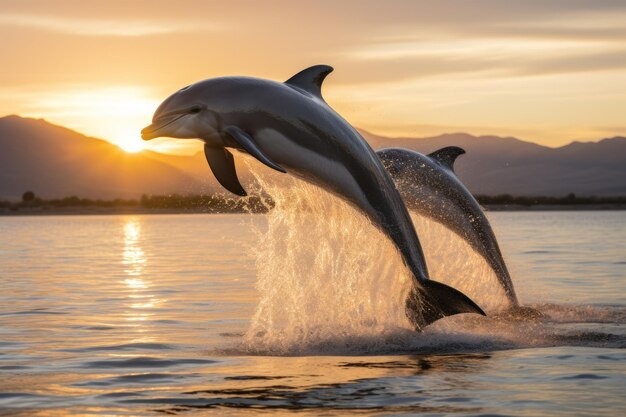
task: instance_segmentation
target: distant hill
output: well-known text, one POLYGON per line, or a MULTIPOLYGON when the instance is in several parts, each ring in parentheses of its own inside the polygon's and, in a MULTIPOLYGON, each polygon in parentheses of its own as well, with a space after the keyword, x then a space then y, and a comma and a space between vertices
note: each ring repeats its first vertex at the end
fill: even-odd
POLYGON ((459 157, 455 165, 456 173, 473 193, 486 195, 509 194, 516 196, 560 196, 571 193, 583 196, 626 196, 626 137, 616 137, 595 142, 575 142, 559 148, 551 148, 509 137, 485 136, 478 137, 463 133, 446 134, 434 137, 422 138, 388 138, 361 131, 362 134, 375 149, 387 147, 404 147, 427 153, 446 146, 454 145, 462 147, 467 153, 459 157))
MULTIPOLYGON (((211 193, 221 189, 216 183, 201 153, 194 156, 175 156, 146 151, 131 155, 111 144, 41 120, 10 116, 0 118, 0 199, 17 199, 28 189, 45 198, 55 198, 73 195, 90 198, 135 198, 142 194, 195 193, 211 193)), ((626 195, 626 138, 618 137, 594 143, 575 143, 559 148, 550 148, 512 138, 489 136, 477 137, 461 133, 425 138, 388 138, 361 131, 364 136, 374 148, 398 146, 429 152, 445 146, 456 145, 465 148, 468 154, 459 158, 456 165, 458 175, 475 194, 548 195, 564 195, 570 193, 601 196, 626 195)))
POLYGON ((206 182, 159 159, 154 152, 127 153, 106 141, 88 137, 68 129, 40 120, 10 116, 0 118, 0 198, 17 199, 28 189, 45 198, 54 198, 75 195, 90 198, 134 198, 143 194, 164 194, 176 191, 183 193, 196 193, 210 189, 206 182))

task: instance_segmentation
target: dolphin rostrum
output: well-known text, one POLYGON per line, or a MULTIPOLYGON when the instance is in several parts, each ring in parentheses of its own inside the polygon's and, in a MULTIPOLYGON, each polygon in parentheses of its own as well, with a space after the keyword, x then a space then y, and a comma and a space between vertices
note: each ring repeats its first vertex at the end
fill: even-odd
POLYGON ((376 152, 395 182, 398 189, 408 208, 443 225, 464 239, 490 266, 495 273, 511 305, 517 308, 518 302, 511 279, 493 231, 487 218, 477 201, 456 175, 453 169, 453 165, 457 157, 465 153, 463 149, 452 146, 440 149, 430 154, 426 155, 407 149, 397 148, 382 149, 376 152))
POLYGON ((246 152, 267 166, 281 172, 288 172, 308 182, 319 185, 355 206, 392 240, 413 275, 413 290, 406 304, 407 315, 415 327, 419 329, 443 317, 461 313, 485 313, 468 297, 451 287, 429 279, 422 249, 409 214, 391 178, 374 152, 360 134, 329 106, 321 96, 321 85, 326 76, 334 69, 330 66, 318 65, 302 71, 283 83, 263 79, 244 77, 221 77, 204 80, 184 88, 170 96, 157 108, 151 125, 142 130, 142 139, 149 140, 157 137, 198 138, 203 141, 206 158, 217 180, 228 190, 239 195, 246 194, 237 177, 233 157, 228 148, 246 152))

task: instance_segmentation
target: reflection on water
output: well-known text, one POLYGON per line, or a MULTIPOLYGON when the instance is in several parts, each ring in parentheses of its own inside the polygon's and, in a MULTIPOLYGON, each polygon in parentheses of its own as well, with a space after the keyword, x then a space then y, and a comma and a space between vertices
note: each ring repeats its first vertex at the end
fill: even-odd
MULTIPOLYGON (((137 217, 126 218, 123 228, 124 243, 123 252, 122 263, 125 267, 124 273, 129 276, 123 280, 128 288, 128 297, 133 301, 130 305, 131 311, 127 313, 127 321, 141 322, 146 320, 153 315, 145 311, 136 311, 138 310, 154 308, 158 304, 164 302, 164 300, 158 299, 151 292, 151 286, 149 281, 145 277, 145 270, 147 265, 147 261, 141 246, 141 223, 137 217)), ((138 325, 136 330, 143 331, 142 327, 138 325)))
POLYGON ((137 218, 129 218, 124 225, 124 246, 123 259, 122 263, 127 266, 126 273, 131 278, 126 279, 126 283, 132 288, 145 288, 145 285, 142 279, 140 278, 146 262, 143 251, 140 246, 140 240, 141 226, 137 218))
MULTIPOLYGON (((299 410, 312 415, 375 414, 429 414, 553 416, 579 415, 610 416, 625 408, 622 389, 626 384, 626 308, 624 304, 626 212, 581 213, 495 213, 491 215, 522 300, 540 310, 545 316, 531 319, 503 315, 486 317, 457 316, 417 334, 401 328, 381 335, 344 332, 322 344, 286 346, 299 356, 269 356, 262 346, 249 346, 242 342, 258 309, 256 254, 249 251, 263 231, 282 223, 268 224, 264 216, 204 215, 0 217, 0 413, 28 416, 73 414, 80 415, 131 415, 243 413, 266 409, 275 413, 299 410)), ((331 304, 319 304, 318 294, 329 289, 324 287, 298 297, 308 304, 301 309, 311 314, 331 304)), ((445 259, 446 245, 434 241, 426 245, 432 259, 445 259)), ((346 300, 346 294, 364 294, 364 289, 356 287, 324 300, 346 300)), ((383 299, 388 288, 381 285, 369 300, 383 299)), ((302 273, 303 280, 322 268, 314 264, 302 273)), ((271 315, 257 319, 270 324, 276 307, 262 309, 271 315)), ((436 228, 424 229, 431 240, 439 234, 436 228)), ((434 271, 450 268, 440 260, 434 271)), ((325 312, 322 317, 336 317, 340 312, 325 312)), ((483 287, 469 288, 479 297, 483 287)), ((454 268, 467 266, 462 259, 454 268)), ((314 249, 316 241, 305 241, 314 249)))

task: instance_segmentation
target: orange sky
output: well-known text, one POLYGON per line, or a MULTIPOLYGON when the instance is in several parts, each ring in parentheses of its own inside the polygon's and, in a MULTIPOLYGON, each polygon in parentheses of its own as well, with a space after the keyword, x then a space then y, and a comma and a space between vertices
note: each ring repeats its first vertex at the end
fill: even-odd
MULTIPOLYGON (((401 136, 423 136, 462 131, 474 134, 511 135, 550 146, 626 134, 626 1, 561 0, 541 1, 306 1, 221 1, 0 1, 0 115, 11 114, 40 117, 131 148, 140 145, 139 130, 148 124, 157 105, 172 92, 195 81, 219 75, 248 75, 283 80, 309 65, 323 63, 335 66, 335 71, 326 81, 324 94, 328 102, 352 124, 379 134, 401 136)), ((165 151, 185 142, 162 140, 150 145, 165 151)))

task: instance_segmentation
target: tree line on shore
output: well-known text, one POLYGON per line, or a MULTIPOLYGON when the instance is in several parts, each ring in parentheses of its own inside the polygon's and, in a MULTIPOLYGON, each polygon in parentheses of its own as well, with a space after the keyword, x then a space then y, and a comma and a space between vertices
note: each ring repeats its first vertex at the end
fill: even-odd
POLYGON ((519 205, 523 206, 544 205, 598 205, 609 204, 611 205, 626 204, 626 196, 601 197, 591 196, 586 196, 580 197, 572 193, 565 196, 513 196, 508 194, 504 194, 492 196, 480 195, 474 196, 481 205, 519 205))
POLYGON ((23 194, 21 201, 0 201, 0 209, 15 211, 25 209, 38 209, 42 210, 51 209, 92 208, 115 209, 152 209, 201 211, 211 213, 242 213, 246 212, 263 213, 271 209, 274 204, 270 197, 264 196, 252 196, 233 198, 222 195, 180 195, 176 194, 164 195, 142 195, 140 199, 123 199, 119 198, 111 200, 81 198, 76 196, 71 196, 59 199, 45 199, 38 197, 30 190, 23 194))
MULTIPOLYGON (((151 209, 200 211, 210 213, 264 213, 273 208, 274 204, 270 196, 250 196, 242 198, 233 198, 223 195, 181 195, 177 194, 163 195, 142 195, 140 199, 119 199, 107 200, 80 198, 76 196, 71 196, 59 199, 44 199, 37 196, 30 190, 23 194, 21 201, 14 201, 0 200, 0 210, 14 211, 39 209, 37 210, 85 208, 122 209, 151 209)), ((475 197, 481 205, 509 205, 522 206, 545 205, 626 205, 626 196, 608 197, 579 197, 571 193, 562 197, 538 196, 534 197, 514 196, 507 194, 492 196, 479 195, 475 197)))

